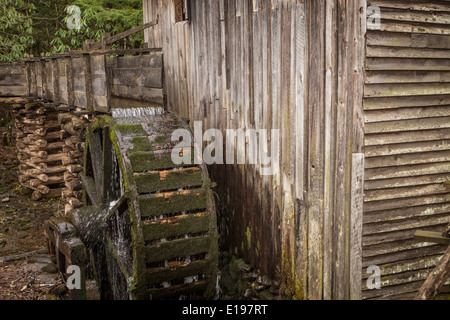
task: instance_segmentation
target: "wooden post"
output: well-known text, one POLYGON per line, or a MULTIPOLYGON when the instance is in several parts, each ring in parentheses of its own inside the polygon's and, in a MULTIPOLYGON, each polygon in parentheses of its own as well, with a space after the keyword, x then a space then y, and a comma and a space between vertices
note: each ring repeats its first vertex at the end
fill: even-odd
POLYGON ((35 60, 31 60, 33 61, 30 61, 30 72, 31 80, 30 95, 34 98, 32 99, 37 99, 38 97, 37 81, 36 66, 35 60))
POLYGON ((350 238, 350 299, 355 300, 361 300, 362 296, 362 242, 363 214, 364 192, 364 160, 365 156, 362 152, 357 154, 353 154, 352 165, 352 197, 351 201, 350 238))
POLYGON ((87 110, 91 112, 93 112, 94 111, 93 106, 92 83, 91 65, 90 60, 90 54, 83 54, 83 68, 85 84, 85 90, 86 100, 87 110))
POLYGON ((73 107, 75 102, 74 92, 74 88, 73 69, 73 63, 72 56, 68 56, 66 59, 68 60, 67 67, 67 83, 68 101, 68 105, 69 107, 73 107))
POLYGON ((111 37, 111 34, 109 33, 103 33, 102 36, 102 48, 103 50, 110 49, 110 47, 107 42, 107 39, 111 37))
POLYGON ((48 102, 49 95, 48 92, 47 73, 46 64, 44 59, 42 59, 40 60, 41 66, 42 85, 43 96, 43 98, 42 96, 44 102, 48 102))
POLYGON ((28 89, 28 96, 32 96, 32 82, 31 67, 32 63, 31 62, 27 62, 25 63, 26 69, 26 74, 28 89))
POLYGON ((362 296, 362 256, 363 244, 362 240, 363 230, 364 183, 365 164, 364 145, 364 114, 363 103, 365 47, 366 19, 366 0, 357 0, 352 2, 353 6, 350 10, 351 18, 355 23, 353 30, 353 46, 354 50, 353 69, 353 76, 348 80, 351 82, 353 90, 353 108, 352 117, 353 121, 352 148, 353 156, 352 163, 351 204, 350 227, 350 299, 355 300, 361 300, 362 296))
POLYGON ((59 77, 59 65, 58 60, 57 58, 53 58, 51 61, 52 65, 53 77, 53 102, 56 103, 60 103, 61 99, 60 98, 59 77))

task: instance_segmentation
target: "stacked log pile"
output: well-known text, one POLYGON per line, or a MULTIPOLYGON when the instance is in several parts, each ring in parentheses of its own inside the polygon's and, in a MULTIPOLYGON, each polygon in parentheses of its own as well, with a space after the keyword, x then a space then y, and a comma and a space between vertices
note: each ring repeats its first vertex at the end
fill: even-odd
POLYGON ((82 206, 82 188, 80 174, 83 170, 83 159, 85 147, 85 137, 86 129, 89 124, 88 120, 82 117, 73 115, 69 113, 63 113, 59 115, 59 122, 64 134, 64 145, 63 149, 70 161, 66 167, 66 169, 63 174, 64 180, 64 186, 61 197, 66 201, 65 209, 66 215, 73 210, 82 206))
POLYGON ((84 139, 83 135, 89 121, 69 113, 59 113, 56 108, 47 106, 41 103, 14 104, 16 145, 18 150, 18 156, 20 163, 19 172, 19 181, 21 185, 33 191, 32 198, 35 202, 42 199, 62 198, 66 199, 66 213, 82 205, 81 200, 82 196, 80 180, 78 176, 82 169, 84 146, 84 139))
POLYGON ((55 109, 47 107, 42 104, 36 103, 14 104, 16 145, 18 150, 18 158, 20 162, 19 173, 19 181, 22 186, 33 190, 32 199, 36 201, 42 199, 57 198, 61 196, 62 186, 64 182, 60 175, 64 169, 63 162, 65 158, 62 150, 63 146, 60 141, 61 133, 61 127, 58 122, 57 113, 55 109))

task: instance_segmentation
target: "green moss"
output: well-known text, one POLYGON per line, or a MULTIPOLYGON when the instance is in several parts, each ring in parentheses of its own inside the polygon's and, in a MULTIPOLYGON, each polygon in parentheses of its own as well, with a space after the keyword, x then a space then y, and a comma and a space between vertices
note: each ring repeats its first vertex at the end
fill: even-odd
POLYGON ((132 141, 133 147, 134 148, 130 150, 131 152, 148 151, 152 151, 154 147, 147 137, 134 137, 132 141))
POLYGON ((140 136, 146 136, 148 135, 146 131, 143 129, 142 125, 138 124, 119 124, 121 125, 117 125, 117 128, 120 132, 122 134, 125 136, 135 136, 133 137, 140 136))
POLYGON ((248 248, 251 248, 251 231, 249 227, 247 227, 246 235, 248 248))
POLYGON ((172 169, 177 166, 173 162, 170 154, 162 156, 157 156, 152 152, 137 152, 133 153, 129 156, 134 172, 143 172, 157 170, 163 170, 172 169))
POLYGON ((155 197, 148 198, 144 197, 139 198, 139 204, 141 211, 141 215, 144 217, 148 217, 164 215, 168 214, 185 212, 190 211, 203 210, 207 208, 207 199, 205 191, 198 194, 194 193, 182 194, 175 194, 169 198, 155 197))
POLYGON ((150 246, 145 248, 146 254, 146 263, 148 264, 160 262, 167 260, 169 261, 177 258, 189 256, 193 256, 209 252, 210 250, 209 246, 211 241, 215 241, 213 236, 209 236, 207 237, 203 237, 187 239, 178 240, 159 244, 155 246, 150 246))
POLYGON ((135 177, 135 182, 139 193, 150 193, 166 191, 171 190, 176 190, 180 188, 187 187, 200 187, 202 184, 202 175, 201 171, 197 170, 189 170, 185 171, 176 171, 168 172, 166 176, 162 179, 159 172, 154 172, 141 175, 135 177))
POLYGON ((211 217, 209 214, 200 215, 198 214, 196 215, 182 216, 177 219, 173 219, 170 223, 160 223, 148 224, 143 227, 144 239, 147 242, 156 241, 154 240, 164 239, 182 236, 190 234, 196 234, 209 231, 209 225, 211 217))
POLYGON ((303 286, 301 281, 299 277, 296 273, 292 262, 294 258, 288 254, 284 249, 282 252, 282 280, 283 282, 282 287, 284 295, 290 297, 294 300, 304 300, 305 298, 303 290, 303 286))
POLYGON ((167 142, 170 142, 170 139, 167 139, 171 137, 169 136, 160 136, 158 137, 153 141, 157 144, 162 145, 169 143, 167 142))

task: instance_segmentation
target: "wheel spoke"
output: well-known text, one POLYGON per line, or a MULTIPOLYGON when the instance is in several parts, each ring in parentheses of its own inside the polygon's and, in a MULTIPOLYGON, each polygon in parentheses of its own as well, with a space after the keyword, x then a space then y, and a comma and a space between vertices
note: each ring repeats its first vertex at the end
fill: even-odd
POLYGON ((89 146, 89 150, 91 158, 93 172, 95 185, 97 193, 97 198, 100 199, 102 194, 102 171, 103 171, 102 167, 103 163, 102 158, 102 144, 99 133, 94 131, 90 128, 88 131, 89 146))
POLYGON ((108 220, 130 199, 128 191, 127 193, 123 194, 118 201, 112 204, 114 205, 110 207, 108 211, 108 215, 106 219, 108 220))
POLYGON ((85 190, 87 196, 91 202, 93 206, 100 207, 100 202, 98 197, 94 180, 92 177, 84 176, 86 175, 81 175, 81 179, 83 183, 85 190))
POLYGON ((115 167, 117 166, 115 154, 114 156, 113 151, 113 147, 112 143, 110 139, 110 131, 109 127, 104 128, 103 141, 103 171, 102 194, 102 201, 105 203, 109 203, 117 199, 120 195, 116 194, 115 186, 116 182, 114 181, 115 177, 115 167))

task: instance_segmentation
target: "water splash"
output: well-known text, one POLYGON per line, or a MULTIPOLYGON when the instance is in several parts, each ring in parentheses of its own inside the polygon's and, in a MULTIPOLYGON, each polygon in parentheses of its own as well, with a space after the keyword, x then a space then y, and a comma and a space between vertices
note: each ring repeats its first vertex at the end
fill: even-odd
POLYGON ((220 285, 221 276, 221 272, 219 271, 217 274, 216 282, 215 295, 215 300, 220 300, 221 298, 222 293, 222 289, 220 285))
POLYGON ((115 118, 132 118, 150 116, 160 115, 165 113, 165 112, 164 108, 160 107, 151 107, 147 108, 118 108, 112 109, 112 117, 115 118))

